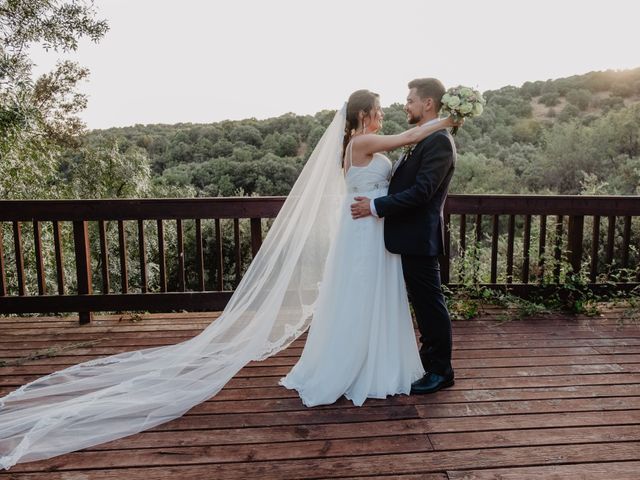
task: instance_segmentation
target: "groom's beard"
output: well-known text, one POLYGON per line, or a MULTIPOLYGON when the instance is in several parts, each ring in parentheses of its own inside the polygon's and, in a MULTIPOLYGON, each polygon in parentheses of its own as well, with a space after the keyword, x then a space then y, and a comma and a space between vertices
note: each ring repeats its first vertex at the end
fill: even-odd
POLYGON ((409 114, 407 120, 409 125, 415 125, 419 123, 422 119, 422 117, 420 116, 416 116, 409 114))

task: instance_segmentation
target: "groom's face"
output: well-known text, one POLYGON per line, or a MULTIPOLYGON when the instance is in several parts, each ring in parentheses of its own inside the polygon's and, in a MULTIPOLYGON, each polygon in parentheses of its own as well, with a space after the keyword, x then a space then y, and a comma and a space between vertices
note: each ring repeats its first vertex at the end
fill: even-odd
POLYGON ((427 102, 431 99, 421 99, 414 87, 409 92, 404 109, 407 114, 407 121, 411 126, 421 122, 425 114, 427 107, 427 102))

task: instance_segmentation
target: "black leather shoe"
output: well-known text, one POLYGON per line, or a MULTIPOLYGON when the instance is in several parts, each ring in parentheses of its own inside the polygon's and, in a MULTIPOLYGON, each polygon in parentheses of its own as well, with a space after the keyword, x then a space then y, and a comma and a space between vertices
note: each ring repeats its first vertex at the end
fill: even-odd
POLYGON ((453 374, 445 376, 429 372, 425 376, 413 383, 411 389, 411 394, 429 394, 454 385, 454 378, 453 374))

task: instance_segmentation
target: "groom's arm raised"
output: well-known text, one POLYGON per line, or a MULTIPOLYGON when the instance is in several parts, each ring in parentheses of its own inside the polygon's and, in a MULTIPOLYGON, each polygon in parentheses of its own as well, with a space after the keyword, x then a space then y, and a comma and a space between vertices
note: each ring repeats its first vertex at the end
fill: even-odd
POLYGON ((422 162, 417 174, 415 184, 411 187, 401 192, 374 199, 374 205, 378 217, 392 216, 423 205, 429 202, 442 183, 453 163, 453 148, 449 137, 445 135, 437 135, 430 143, 423 155, 422 162))

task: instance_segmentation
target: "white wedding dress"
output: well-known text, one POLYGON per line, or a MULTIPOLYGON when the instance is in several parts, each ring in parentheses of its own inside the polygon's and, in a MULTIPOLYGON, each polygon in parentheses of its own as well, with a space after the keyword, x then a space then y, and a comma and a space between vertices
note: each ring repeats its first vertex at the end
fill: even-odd
MULTIPOLYGON (((288 375, 279 382, 287 388, 297 390, 304 404, 310 406, 333 403, 343 395, 359 407, 368 398, 382 398, 396 394, 409 394, 412 383, 424 374, 418 351, 403 276, 400 256, 388 252, 385 248, 383 234, 383 220, 371 216, 356 220, 351 218, 350 207, 354 196, 378 197, 386 195, 392 167, 391 160, 377 152, 367 166, 348 168, 345 178, 347 193, 342 204, 336 237, 330 248, 311 325, 301 358, 288 375)), ((348 145, 346 163, 350 166, 351 144, 348 145)))

